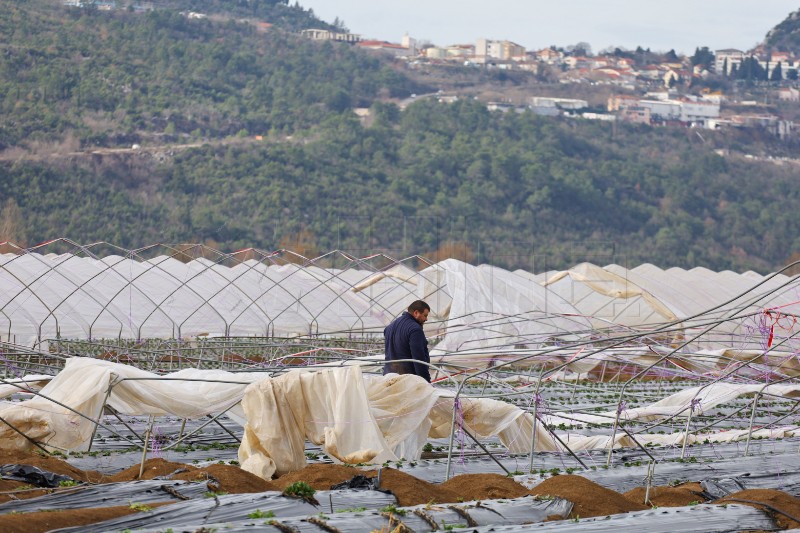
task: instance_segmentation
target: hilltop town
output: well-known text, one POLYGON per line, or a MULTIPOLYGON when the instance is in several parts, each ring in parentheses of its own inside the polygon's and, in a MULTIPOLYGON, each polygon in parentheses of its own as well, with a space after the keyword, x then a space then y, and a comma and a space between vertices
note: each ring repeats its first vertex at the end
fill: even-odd
MULTIPOLYGON (((511 95, 486 103, 490 110, 519 111, 530 110, 539 115, 579 117, 592 120, 619 121, 655 125, 673 125, 711 129, 760 127, 783 139, 795 133, 795 106, 800 100, 800 91, 797 87, 800 57, 792 52, 774 51, 763 45, 749 51, 733 49, 710 50, 706 47, 698 48, 692 56, 680 56, 671 50, 665 53, 656 53, 640 48, 633 50, 613 49, 594 54, 586 43, 570 46, 528 50, 522 45, 506 40, 479 39, 476 43, 443 46, 419 42, 405 34, 400 43, 364 39, 361 35, 325 30, 311 29, 300 32, 309 39, 348 42, 359 48, 389 55, 404 63, 410 70, 431 69, 479 69, 503 73, 526 72, 550 87, 550 94, 538 94, 523 98, 511 95), (564 98, 555 93, 577 91, 590 95, 585 98, 564 98), (609 95, 598 102, 597 94, 609 95)), ((436 96, 444 102, 459 98, 458 91, 447 91, 436 96)))

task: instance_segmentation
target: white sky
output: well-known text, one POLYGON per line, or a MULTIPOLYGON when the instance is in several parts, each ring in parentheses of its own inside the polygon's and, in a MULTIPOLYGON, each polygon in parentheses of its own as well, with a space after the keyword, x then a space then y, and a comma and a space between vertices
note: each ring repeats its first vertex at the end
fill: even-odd
POLYGON ((482 37, 500 40, 511 40, 532 50, 552 45, 565 46, 587 41, 595 53, 610 46, 616 46, 633 49, 638 45, 656 51, 666 51, 673 48, 679 53, 692 54, 696 47, 750 49, 764 38, 767 32, 800 7, 800 3, 784 0, 672 0, 665 2, 652 0, 313 0, 298 0, 303 7, 310 8, 322 19, 331 22, 338 16, 352 32, 368 38, 398 42, 405 33, 419 40, 426 40, 440 46, 471 43, 482 37))

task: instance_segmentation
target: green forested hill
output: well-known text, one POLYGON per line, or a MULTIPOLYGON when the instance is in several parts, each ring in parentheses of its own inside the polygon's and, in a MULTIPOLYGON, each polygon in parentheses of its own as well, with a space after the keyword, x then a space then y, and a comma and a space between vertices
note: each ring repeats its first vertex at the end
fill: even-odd
MULTIPOLYGON (((138 14, 125 11, 109 12, 62 7, 46 0, 33 0, 10 4, 0 11, 0 103, 5 120, 0 128, 0 148, 37 140, 52 141, 70 134, 79 138, 84 146, 108 146, 133 142, 159 135, 191 134, 208 138, 234 134, 243 130, 254 133, 287 132, 315 125, 329 113, 337 113, 356 105, 368 105, 379 93, 407 95, 419 88, 374 58, 344 46, 318 45, 282 30, 280 26, 262 32, 254 19, 246 21, 232 17, 226 20, 189 19, 173 8, 138 14)), ((305 26, 324 25, 305 12, 305 26)), ((215 2, 175 2, 200 8, 215 2)), ((301 25, 293 20, 291 28, 301 25)))
POLYGON ((268 250, 297 244, 308 253, 339 248, 361 255, 383 250, 397 256, 448 249, 478 262, 540 270, 567 266, 580 261, 634 265, 645 262, 668 266, 772 270, 800 248, 798 166, 717 156, 712 149, 732 146, 744 150, 772 140, 688 130, 494 113, 472 99, 446 105, 423 97, 403 111, 386 99, 426 91, 383 62, 344 45, 310 43, 277 28, 264 34, 249 23, 190 19, 168 10, 145 14, 65 13, 22 9, 22 4, 1 14, 5 29, 27 24, 41 30, 42 38, 26 32, 2 38, 0 93, 3 115, 0 191, 5 207, 0 226, 15 229, 9 237, 31 244, 62 235, 80 242, 106 240, 129 248, 157 242, 206 242, 226 250, 252 246, 268 250), (82 150, 131 144, 173 143, 160 154, 152 150, 110 155, 64 155, 63 145, 82 150), (355 106, 371 107, 372 121, 366 126, 350 111, 355 106), (174 143, 197 143, 197 148, 177 149, 174 143))

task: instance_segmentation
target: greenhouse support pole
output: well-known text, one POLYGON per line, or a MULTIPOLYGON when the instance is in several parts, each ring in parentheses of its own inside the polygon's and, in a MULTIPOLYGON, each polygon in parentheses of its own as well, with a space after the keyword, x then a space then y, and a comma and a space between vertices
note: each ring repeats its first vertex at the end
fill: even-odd
POLYGON ((98 429, 100 420, 104 411, 105 407, 114 385, 114 381, 117 377, 116 374, 112 373, 110 382, 105 396, 98 413, 97 418, 95 422, 93 431, 88 445, 87 452, 91 451, 92 445, 98 429))
POLYGON ((127 422, 120 417, 117 410, 110 406, 106 406, 106 409, 110 410, 114 417, 128 429, 134 435, 142 441, 144 440, 142 436, 137 433, 127 422))
POLYGON ((681 459, 684 459, 688 441, 689 435, 690 424, 692 419, 693 410, 691 405, 687 408, 689 411, 686 424, 684 437, 683 439, 681 455, 681 459))
POLYGON ((147 430, 145 436, 141 461, 138 479, 141 479, 143 474, 145 461, 146 461, 147 451, 150 437, 154 421, 154 415, 150 415, 149 418, 147 430))
POLYGON ((241 444, 242 441, 232 432, 221 423, 218 419, 218 417, 213 417, 210 413, 206 416, 209 418, 218 425, 226 432, 235 440, 241 444))
POLYGON ((622 410, 622 404, 621 400, 617 407, 617 411, 613 426, 612 433, 609 443, 609 450, 606 463, 606 467, 610 467, 611 463, 612 453, 613 449, 621 412, 622 410))
POLYGON ((452 462, 452 452, 455 439, 457 410, 456 407, 456 403, 458 400, 460 392, 460 389, 458 390, 454 400, 454 404, 451 422, 450 434, 449 438, 448 459, 446 468, 445 481, 449 480, 450 478, 452 462))
POLYGON ((187 418, 183 418, 182 420, 181 427, 179 433, 178 439, 176 440, 180 441, 182 439, 187 421, 187 418))
POLYGON ((543 424, 544 427, 550 434, 578 463, 582 466, 584 470, 588 470, 587 466, 577 455, 574 451, 569 448, 560 437, 556 434, 554 430, 545 424, 543 424))
POLYGON ((754 397, 750 420, 749 423, 749 427, 744 454, 745 457, 747 457, 749 452, 749 448, 752 436, 754 422, 756 411, 758 401, 762 393, 758 393, 754 397))
MULTIPOLYGON (((213 416, 209 414, 210 420, 206 421, 198 427, 195 428, 184 436, 180 437, 179 439, 165 447, 164 450, 170 449, 176 446, 182 442, 182 440, 185 440, 197 433, 207 426, 216 421, 216 419, 222 416, 235 406, 241 402, 241 400, 237 400, 236 402, 231 405, 221 412, 213 416)), ((185 426, 185 418, 182 426, 182 430, 185 426)))
POLYGON ((534 408, 532 428, 532 438, 530 452, 529 473, 532 473, 533 469, 534 456, 538 422, 538 409, 540 401, 539 393, 541 385, 544 368, 543 364, 540 369, 539 380, 538 378, 536 390, 534 394, 534 408))
POLYGON ((460 429, 477 444, 484 452, 488 454, 490 458, 504 470, 508 476, 511 476, 511 472, 486 448, 479 440, 463 427, 460 429))
POLYGON ((646 479, 646 487, 644 503, 645 505, 649 505, 649 498, 652 485, 654 477, 655 464, 657 463, 653 459, 649 464, 646 479))

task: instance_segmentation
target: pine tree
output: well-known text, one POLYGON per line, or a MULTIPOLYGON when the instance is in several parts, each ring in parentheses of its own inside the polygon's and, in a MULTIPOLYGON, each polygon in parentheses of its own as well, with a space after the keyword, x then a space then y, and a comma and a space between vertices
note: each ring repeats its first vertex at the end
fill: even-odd
POLYGON ((771 81, 775 81, 779 82, 782 81, 783 77, 782 68, 782 62, 778 62, 776 66, 773 69, 770 78, 771 81))

